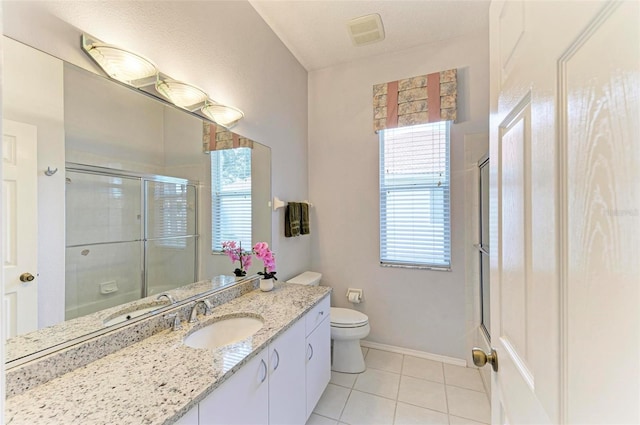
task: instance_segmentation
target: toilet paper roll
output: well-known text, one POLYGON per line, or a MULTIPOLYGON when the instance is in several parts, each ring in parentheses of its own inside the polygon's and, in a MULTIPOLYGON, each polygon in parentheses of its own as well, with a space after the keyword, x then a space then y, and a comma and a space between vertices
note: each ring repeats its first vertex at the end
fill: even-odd
POLYGON ((360 297, 358 293, 353 292, 348 295, 349 302, 354 303, 360 303, 360 297))

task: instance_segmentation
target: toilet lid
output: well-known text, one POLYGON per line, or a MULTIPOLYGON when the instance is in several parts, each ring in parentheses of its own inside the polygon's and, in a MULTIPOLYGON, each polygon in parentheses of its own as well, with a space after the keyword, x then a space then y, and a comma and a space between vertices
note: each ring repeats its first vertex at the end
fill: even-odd
POLYGON ((331 307, 330 310, 330 317, 331 325, 343 327, 347 326, 352 327, 362 326, 368 323, 368 316, 362 313, 352 309, 331 307))

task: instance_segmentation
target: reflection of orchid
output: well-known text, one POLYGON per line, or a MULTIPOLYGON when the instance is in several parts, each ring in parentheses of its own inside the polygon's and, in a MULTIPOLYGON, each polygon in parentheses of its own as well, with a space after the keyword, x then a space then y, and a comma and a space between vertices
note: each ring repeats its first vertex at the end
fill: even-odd
POLYGON ((252 262, 252 253, 249 251, 243 251, 242 249, 241 242, 237 243, 234 241, 223 241, 222 244, 222 249, 234 264, 238 260, 240 263, 240 267, 235 269, 234 272, 236 276, 246 276, 246 269, 250 267, 252 262))
POLYGON ((262 260, 264 267, 264 272, 257 272, 261 275, 266 279, 272 279, 277 280, 275 276, 276 273, 275 268, 275 258, 273 253, 266 242, 259 242, 254 245, 253 250, 254 253, 258 259, 262 260))

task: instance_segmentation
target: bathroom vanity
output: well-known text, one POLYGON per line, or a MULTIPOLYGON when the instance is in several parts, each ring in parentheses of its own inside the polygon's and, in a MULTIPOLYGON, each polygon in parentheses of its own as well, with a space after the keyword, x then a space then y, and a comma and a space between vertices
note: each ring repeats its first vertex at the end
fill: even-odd
MULTIPOLYGON (((282 283, 270 292, 260 292, 255 279, 252 290, 214 307, 211 315, 205 316, 199 308, 196 323, 188 323, 186 313, 193 309, 193 300, 136 323, 157 320, 164 324, 164 330, 44 383, 17 393, 6 400, 5 420, 13 424, 114 424, 166 424, 305 423, 330 379, 330 358, 329 287, 311 287, 282 283), (251 317, 262 321, 262 327, 249 337, 214 349, 193 348, 184 344, 185 337, 216 322, 237 317, 251 317), (180 314, 182 328, 174 331, 172 318, 175 313, 180 314)), ((28 380, 36 370, 27 363, 14 371, 10 379, 28 380)), ((128 339, 127 326, 113 332, 111 338, 128 339)), ((216 304, 216 294, 211 294, 208 299, 216 304)), ((57 359, 64 362, 63 352, 57 359)))

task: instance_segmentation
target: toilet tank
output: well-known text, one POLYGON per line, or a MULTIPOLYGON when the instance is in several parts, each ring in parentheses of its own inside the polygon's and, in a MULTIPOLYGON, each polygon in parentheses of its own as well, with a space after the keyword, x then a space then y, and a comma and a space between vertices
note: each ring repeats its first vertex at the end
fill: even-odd
POLYGON ((304 285, 314 286, 318 286, 323 274, 311 271, 307 271, 294 277, 288 280, 287 283, 299 284, 304 285))

